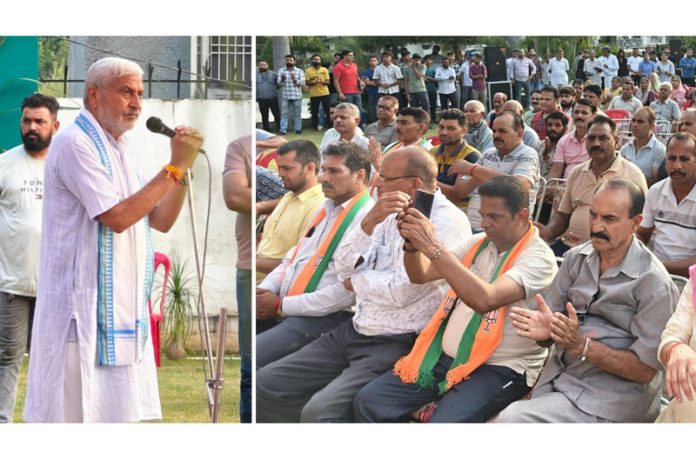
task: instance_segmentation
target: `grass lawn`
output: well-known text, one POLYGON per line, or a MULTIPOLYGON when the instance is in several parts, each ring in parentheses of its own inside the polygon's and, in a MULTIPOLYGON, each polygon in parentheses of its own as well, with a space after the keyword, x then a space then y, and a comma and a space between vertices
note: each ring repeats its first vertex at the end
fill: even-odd
MULTIPOLYGON (((204 361, 191 359, 176 361, 168 360, 163 354, 161 368, 158 369, 158 379, 163 418, 161 423, 206 423, 210 422, 203 370, 204 361)), ((239 423, 239 395, 240 361, 238 357, 227 357, 225 361, 223 370, 224 380, 221 408, 220 421, 228 423, 239 423)), ((25 356, 20 374, 17 401, 14 417, 14 422, 22 422, 22 413, 26 391, 26 378, 28 357, 25 356)))

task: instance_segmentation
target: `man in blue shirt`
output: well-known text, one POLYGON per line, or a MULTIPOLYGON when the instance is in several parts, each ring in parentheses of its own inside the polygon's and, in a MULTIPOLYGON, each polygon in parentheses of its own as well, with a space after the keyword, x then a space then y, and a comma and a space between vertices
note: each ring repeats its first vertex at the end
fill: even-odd
POLYGON ((368 96, 368 123, 372 123, 377 120, 376 109, 377 102, 379 98, 378 83, 372 80, 375 68, 379 62, 378 58, 375 56, 371 56, 369 60, 369 67, 363 72, 361 76, 367 90, 368 96))
POLYGON ((692 87, 696 85, 695 78, 696 60, 693 56, 693 52, 692 49, 687 49, 685 56, 681 58, 679 62, 678 67, 682 69, 682 74, 681 78, 683 83, 687 85, 692 87))
POLYGON ((269 113, 269 108, 272 113, 276 126, 276 131, 278 130, 280 117, 278 101, 277 97, 278 93, 277 75, 275 71, 269 69, 268 63, 264 60, 260 60, 257 65, 256 80, 256 99, 261 113, 263 130, 270 132, 269 113))

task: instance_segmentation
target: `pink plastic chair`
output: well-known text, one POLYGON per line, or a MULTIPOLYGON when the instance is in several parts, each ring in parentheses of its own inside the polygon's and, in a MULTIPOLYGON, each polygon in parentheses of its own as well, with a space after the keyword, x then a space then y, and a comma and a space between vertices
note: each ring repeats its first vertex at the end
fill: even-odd
POLYGON ((160 264, 165 270, 162 285, 162 290, 159 309, 158 313, 153 313, 151 299, 151 297, 148 302, 150 317, 150 322, 153 346, 156 365, 159 369, 160 365, 160 325, 164 319, 165 298, 167 290, 168 280, 170 274, 171 266, 170 260, 167 255, 159 252, 154 252, 154 273, 155 275, 160 264))

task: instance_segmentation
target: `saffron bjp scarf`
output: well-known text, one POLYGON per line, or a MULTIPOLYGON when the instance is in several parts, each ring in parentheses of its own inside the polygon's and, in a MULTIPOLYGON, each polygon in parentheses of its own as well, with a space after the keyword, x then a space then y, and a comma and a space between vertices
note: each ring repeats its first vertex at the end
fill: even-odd
MULTIPOLYGON (((142 359, 149 331, 149 319, 148 304, 153 278, 153 264, 154 256, 147 216, 119 235, 102 223, 98 221, 97 326, 97 346, 100 366, 121 366, 130 365, 142 359)), ((117 158, 118 153, 108 151, 114 148, 105 139, 105 135, 98 123, 86 113, 81 113, 76 120, 76 124, 89 138, 95 146, 102 164, 116 187, 130 194, 143 186, 136 172, 127 167, 116 170, 112 167, 112 158, 117 158)))
MULTIPOLYGON (((474 312, 470 318, 460 342, 456 356, 445 378, 439 385, 440 393, 444 393, 458 383, 464 380, 490 357, 499 345, 503 336, 505 313, 505 308, 502 304, 498 309, 489 312, 483 315, 474 312)), ((457 293, 451 288, 442 301, 437 311, 418 337, 411 352, 397 361, 394 368, 394 374, 400 377, 403 383, 414 383, 425 388, 433 387, 435 383, 433 371, 443 351, 442 340, 450 315, 458 301, 457 293)), ((534 226, 530 223, 530 228, 514 246, 504 254, 493 274, 491 282, 511 268, 515 261, 523 251, 534 234, 534 226)), ((488 238, 483 238, 468 251, 462 262, 469 269, 476 259, 489 243, 488 238)))
MULTIPOLYGON (((287 295, 291 296, 314 292, 328 265, 336 248, 353 220, 362 207, 369 201, 370 197, 367 190, 363 190, 362 192, 353 197, 339 214, 327 235, 317 250, 306 264, 291 286, 287 295)), ((303 238, 309 236, 314 229, 326 216, 326 209, 322 208, 310 224, 303 238)), ((301 245, 301 241, 297 245, 290 259, 290 265, 295 258, 301 245)))

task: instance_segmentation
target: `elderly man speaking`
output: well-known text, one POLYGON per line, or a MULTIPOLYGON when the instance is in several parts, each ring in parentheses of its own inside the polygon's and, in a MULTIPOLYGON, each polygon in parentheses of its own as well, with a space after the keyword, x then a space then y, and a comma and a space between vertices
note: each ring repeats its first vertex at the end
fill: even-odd
POLYGON ((144 91, 141 68, 133 62, 109 57, 97 61, 88 70, 85 83, 84 106, 74 123, 54 138, 45 167, 45 190, 39 283, 28 377, 28 390, 24 418, 30 422, 131 422, 162 418, 153 354, 149 336, 148 299, 153 273, 153 254, 149 228, 167 232, 176 220, 185 196, 184 173, 193 163, 203 139, 195 129, 179 125, 171 142, 171 159, 150 182, 144 180, 132 156, 124 134, 135 126, 141 111, 141 98, 144 91))

